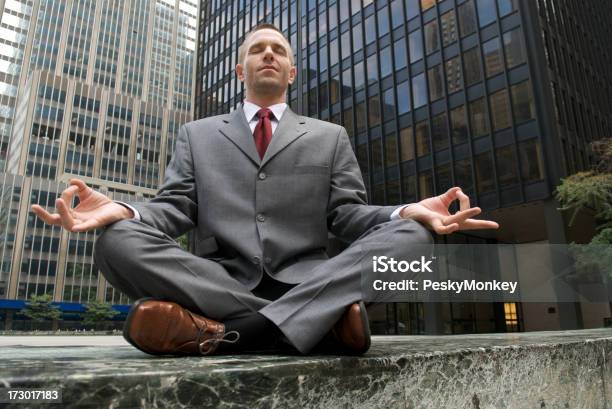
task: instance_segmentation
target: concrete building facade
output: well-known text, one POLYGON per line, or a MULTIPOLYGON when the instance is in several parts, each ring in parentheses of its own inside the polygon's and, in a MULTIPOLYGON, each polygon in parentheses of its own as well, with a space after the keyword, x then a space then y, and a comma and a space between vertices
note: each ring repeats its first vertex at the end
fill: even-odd
POLYGON ((0 87, 2 147, 0 182, 0 227, 0 317, 7 327, 19 328, 19 318, 16 313, 32 295, 50 294, 63 310, 66 323, 70 320, 70 314, 82 311, 84 303, 95 300, 108 302, 125 312, 130 300, 107 284, 93 263, 93 246, 97 231, 74 234, 44 223, 31 212, 30 206, 35 203, 55 212, 55 200, 67 186, 69 178, 78 177, 94 188, 118 200, 132 201, 152 197, 163 179, 164 171, 171 157, 178 128, 192 119, 198 3, 191 0, 141 0, 96 2, 92 0, 5 0, 0 3, 1 20, 0 87))

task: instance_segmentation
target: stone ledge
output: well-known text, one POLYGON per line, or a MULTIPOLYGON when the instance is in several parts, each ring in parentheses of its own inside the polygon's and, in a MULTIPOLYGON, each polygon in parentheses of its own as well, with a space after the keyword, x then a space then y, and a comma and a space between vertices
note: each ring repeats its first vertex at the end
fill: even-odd
MULTIPOLYGON (((77 337, 65 337, 70 346, 58 346, 64 337, 45 337, 50 340, 0 336, 0 386, 62 388, 64 408, 200 407, 223 408, 477 408, 606 408, 612 400, 610 386, 612 372, 608 360, 612 358, 612 328, 574 331, 442 336, 374 336, 371 350, 364 357, 312 356, 236 355, 221 357, 160 358, 147 355, 126 344, 120 337, 77 337)), ((26 406, 50 408, 49 404, 26 406)))

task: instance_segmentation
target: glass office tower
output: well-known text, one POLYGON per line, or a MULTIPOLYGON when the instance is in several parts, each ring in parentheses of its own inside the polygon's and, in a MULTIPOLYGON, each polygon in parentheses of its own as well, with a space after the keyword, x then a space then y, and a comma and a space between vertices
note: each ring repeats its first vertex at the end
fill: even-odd
MULTIPOLYGON (((462 187, 473 203, 483 209, 482 217, 500 222, 499 231, 477 231, 436 238, 444 243, 568 243, 585 232, 565 228, 564 215, 557 211, 552 192, 562 176, 588 167, 593 160, 587 142, 612 134, 612 61, 610 52, 612 5, 605 1, 559 2, 552 0, 427 0, 227 1, 201 1, 196 83, 195 118, 230 112, 244 99, 244 90, 234 73, 239 45, 247 31, 261 22, 273 23, 283 31, 293 47, 299 77, 290 89, 287 102, 296 113, 341 124, 347 129, 366 183, 371 204, 387 205, 407 203, 442 193, 455 184, 462 187)), ((610 314, 609 305, 589 306, 553 304, 398 304, 382 306, 371 318, 377 333, 446 333, 507 331, 597 326, 610 314)))
POLYGON ((29 209, 34 202, 55 212, 55 200, 66 187, 70 178, 79 177, 94 188, 118 200, 143 200, 154 195, 163 178, 165 168, 171 157, 178 128, 192 119, 198 3, 194 0, 112 0, 97 2, 90 0, 0 0, 0 132, 2 147, 0 154, 0 258, 0 318, 6 327, 20 328, 17 312, 34 295, 51 294, 66 313, 83 311, 83 303, 94 300, 104 301, 127 308, 128 298, 108 285, 93 263, 92 253, 97 231, 74 234, 44 223, 29 209))

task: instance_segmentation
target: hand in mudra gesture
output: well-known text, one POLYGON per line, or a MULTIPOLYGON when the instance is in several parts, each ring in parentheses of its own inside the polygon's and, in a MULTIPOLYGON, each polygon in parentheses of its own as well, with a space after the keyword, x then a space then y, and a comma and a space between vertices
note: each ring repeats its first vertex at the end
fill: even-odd
POLYGON ((89 187, 82 181, 78 179, 71 179, 69 182, 70 186, 61 193, 61 197, 56 199, 56 206, 58 213, 50 213, 42 207, 36 204, 31 206, 32 211, 39 217, 49 224, 56 225, 60 225, 70 232, 84 232, 108 225, 122 219, 131 217, 131 211, 125 207, 114 202, 104 194, 100 193, 89 187), (72 200, 75 194, 79 199, 79 203, 75 208, 71 208, 72 200))
POLYGON ((495 229, 499 228, 498 223, 492 221, 471 219, 482 211, 479 207, 470 207, 469 197, 463 193, 460 187, 452 187, 446 192, 437 196, 425 199, 419 202, 405 207, 400 213, 400 217, 407 219, 413 219, 420 222, 427 228, 434 231, 438 234, 449 234, 459 230, 491 229, 495 229), (459 200, 460 204, 460 210, 454 214, 450 214, 448 209, 454 200, 459 200))

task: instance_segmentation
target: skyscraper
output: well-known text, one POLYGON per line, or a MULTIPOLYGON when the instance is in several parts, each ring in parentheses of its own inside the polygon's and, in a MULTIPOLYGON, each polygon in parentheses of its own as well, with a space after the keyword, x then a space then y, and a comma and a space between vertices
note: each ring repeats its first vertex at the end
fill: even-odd
POLYGON ((96 189, 117 199, 131 200, 152 197, 162 180, 165 168, 173 152, 175 137, 180 125, 192 119, 198 3, 194 0, 113 0, 98 2, 91 0, 5 0, 0 3, 0 140, 2 148, 0 154, 0 203, 0 317, 9 326, 16 310, 33 295, 50 294, 67 311, 82 311, 82 303, 97 299, 116 304, 128 304, 127 298, 110 287, 94 266, 92 256, 95 232, 74 234, 44 223, 31 212, 30 205, 36 203, 51 210, 55 210, 55 200, 66 187, 70 177, 79 177, 96 189))
MULTIPOLYGON (((612 39, 608 22, 612 14, 612 5, 602 0, 563 3, 549 0, 407 0, 239 1, 202 1, 200 8, 195 117, 203 117, 232 111, 244 98, 244 88, 234 74, 238 47, 247 31, 261 22, 273 23, 283 31, 293 47, 298 73, 297 81, 289 88, 288 103, 297 113, 341 124, 347 129, 373 204, 387 205, 413 202, 446 191, 450 186, 459 185, 483 211, 483 218, 497 220, 502 227, 499 231, 483 231, 437 238, 444 243, 567 243, 586 232, 569 228, 552 195, 562 176, 587 168, 593 159, 587 143, 612 134, 612 60, 608 45, 612 39)), ((409 304, 384 306, 371 322, 377 331, 389 333, 508 331, 526 329, 549 329, 599 325, 610 312, 608 305, 590 306, 587 314, 578 304, 480 304, 437 305, 409 304)))

